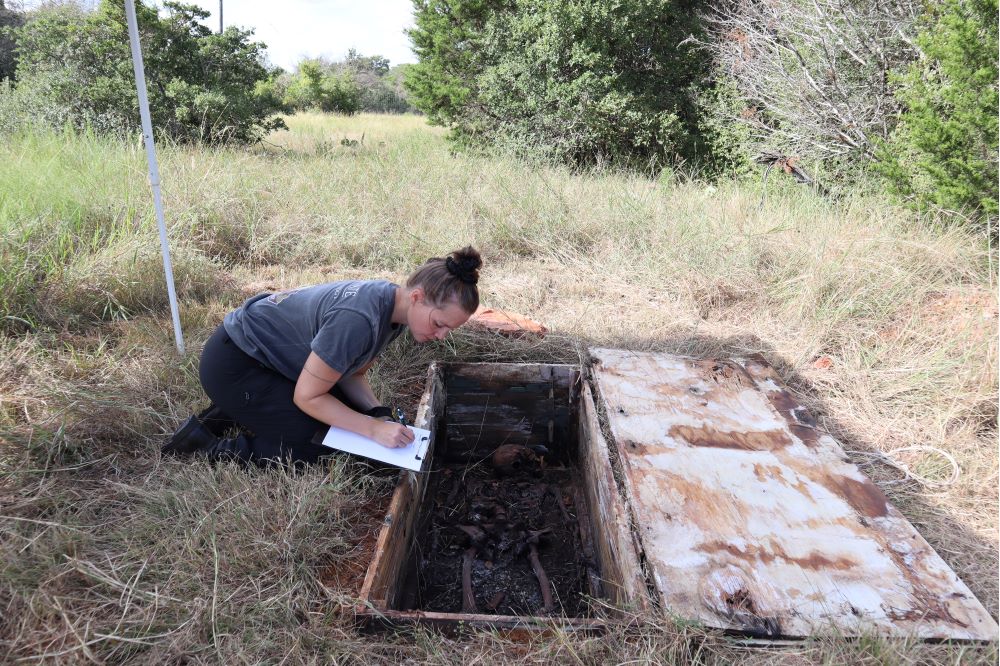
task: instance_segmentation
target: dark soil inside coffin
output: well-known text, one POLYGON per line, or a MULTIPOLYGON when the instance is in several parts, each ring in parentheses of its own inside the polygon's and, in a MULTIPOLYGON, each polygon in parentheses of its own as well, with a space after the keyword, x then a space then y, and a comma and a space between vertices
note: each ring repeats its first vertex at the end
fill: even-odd
POLYGON ((471 579, 477 613, 496 615, 544 615, 541 589, 530 562, 526 538, 531 531, 546 531, 539 538, 538 557, 549 580, 555 607, 550 614, 584 618, 590 614, 586 599, 588 575, 596 577, 595 565, 585 557, 579 530, 577 502, 584 502, 578 491, 579 474, 570 467, 546 468, 499 479, 489 465, 446 465, 436 470, 427 494, 422 517, 423 533, 417 538, 414 573, 407 584, 410 600, 408 609, 452 613, 463 613, 463 555, 470 546, 470 536, 458 526, 481 529, 487 534, 473 559, 471 579))

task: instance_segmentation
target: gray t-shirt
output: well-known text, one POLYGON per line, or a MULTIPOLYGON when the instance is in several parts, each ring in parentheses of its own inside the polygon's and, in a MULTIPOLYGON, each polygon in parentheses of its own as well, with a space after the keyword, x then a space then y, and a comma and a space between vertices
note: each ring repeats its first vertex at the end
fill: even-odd
POLYGON ((228 314, 224 320, 225 329, 236 345, 250 356, 294 381, 298 379, 310 351, 315 352, 325 363, 345 376, 353 374, 375 357, 404 330, 405 326, 391 323, 397 285, 387 281, 341 281, 269 294, 260 294, 249 299, 238 309, 228 314))

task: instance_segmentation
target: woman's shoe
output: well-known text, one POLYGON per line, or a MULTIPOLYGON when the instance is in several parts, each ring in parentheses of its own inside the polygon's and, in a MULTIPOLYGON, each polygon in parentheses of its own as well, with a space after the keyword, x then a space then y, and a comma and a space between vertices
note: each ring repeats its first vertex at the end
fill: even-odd
POLYGON ((218 441, 218 437, 211 432, 196 416, 192 415, 177 429, 169 441, 162 447, 161 452, 165 455, 190 455, 197 450, 214 446, 218 441))
POLYGON ((223 412, 223 411, 213 403, 209 405, 210 406, 197 414, 197 417, 210 432, 218 437, 224 436, 229 429, 237 425, 236 421, 223 412))

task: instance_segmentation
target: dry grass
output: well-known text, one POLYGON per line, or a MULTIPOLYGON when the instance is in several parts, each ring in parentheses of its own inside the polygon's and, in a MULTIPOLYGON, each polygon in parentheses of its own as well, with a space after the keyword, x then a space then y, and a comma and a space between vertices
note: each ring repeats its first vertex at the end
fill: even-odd
MULTIPOLYGON (((484 303, 538 318, 554 333, 541 343, 501 341, 463 330, 441 345, 419 348, 400 343, 375 369, 376 391, 413 403, 431 359, 574 361, 590 344, 706 355, 761 352, 875 479, 996 617, 997 609, 997 313, 994 266, 981 238, 935 230, 875 199, 827 202, 801 190, 774 188, 763 201, 754 185, 660 181, 611 173, 579 175, 556 169, 529 169, 510 160, 450 153, 441 136, 416 117, 301 117, 262 147, 250 150, 163 147, 160 159, 190 354, 176 358, 155 255, 157 244, 139 147, 94 138, 45 135, 11 137, 0 149, 0 296, 5 314, 0 345, 0 661, 119 662, 421 662, 730 663, 996 663, 996 651, 876 640, 817 639, 777 651, 742 650, 714 633, 657 619, 642 629, 595 638, 559 634, 519 644, 489 633, 454 639, 424 632, 360 636, 342 610, 354 590, 331 583, 325 571, 357 562, 362 534, 376 525, 367 506, 386 497, 393 480, 351 460, 301 472, 251 471, 161 460, 157 451, 166 434, 202 400, 196 377, 197 349, 226 311, 255 291, 346 277, 400 277, 425 258, 471 241, 485 253, 484 303), (917 444, 939 447, 957 457, 963 473, 952 486, 897 483, 898 473, 869 454, 917 444)), ((909 467, 934 481, 950 472, 932 453, 899 453, 909 467)))

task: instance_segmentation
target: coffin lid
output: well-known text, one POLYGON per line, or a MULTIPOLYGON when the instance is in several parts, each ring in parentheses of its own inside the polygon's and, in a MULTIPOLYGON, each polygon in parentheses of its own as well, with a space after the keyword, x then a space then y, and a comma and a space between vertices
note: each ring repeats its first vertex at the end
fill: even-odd
POLYGON ((979 601, 871 480, 853 464, 835 439, 823 431, 786 389, 762 356, 725 360, 701 360, 666 354, 592 348, 593 374, 621 463, 623 479, 636 531, 649 568, 650 583, 665 611, 715 627, 752 635, 798 637, 832 632, 841 635, 879 634, 944 639, 997 640, 999 627, 979 601))

